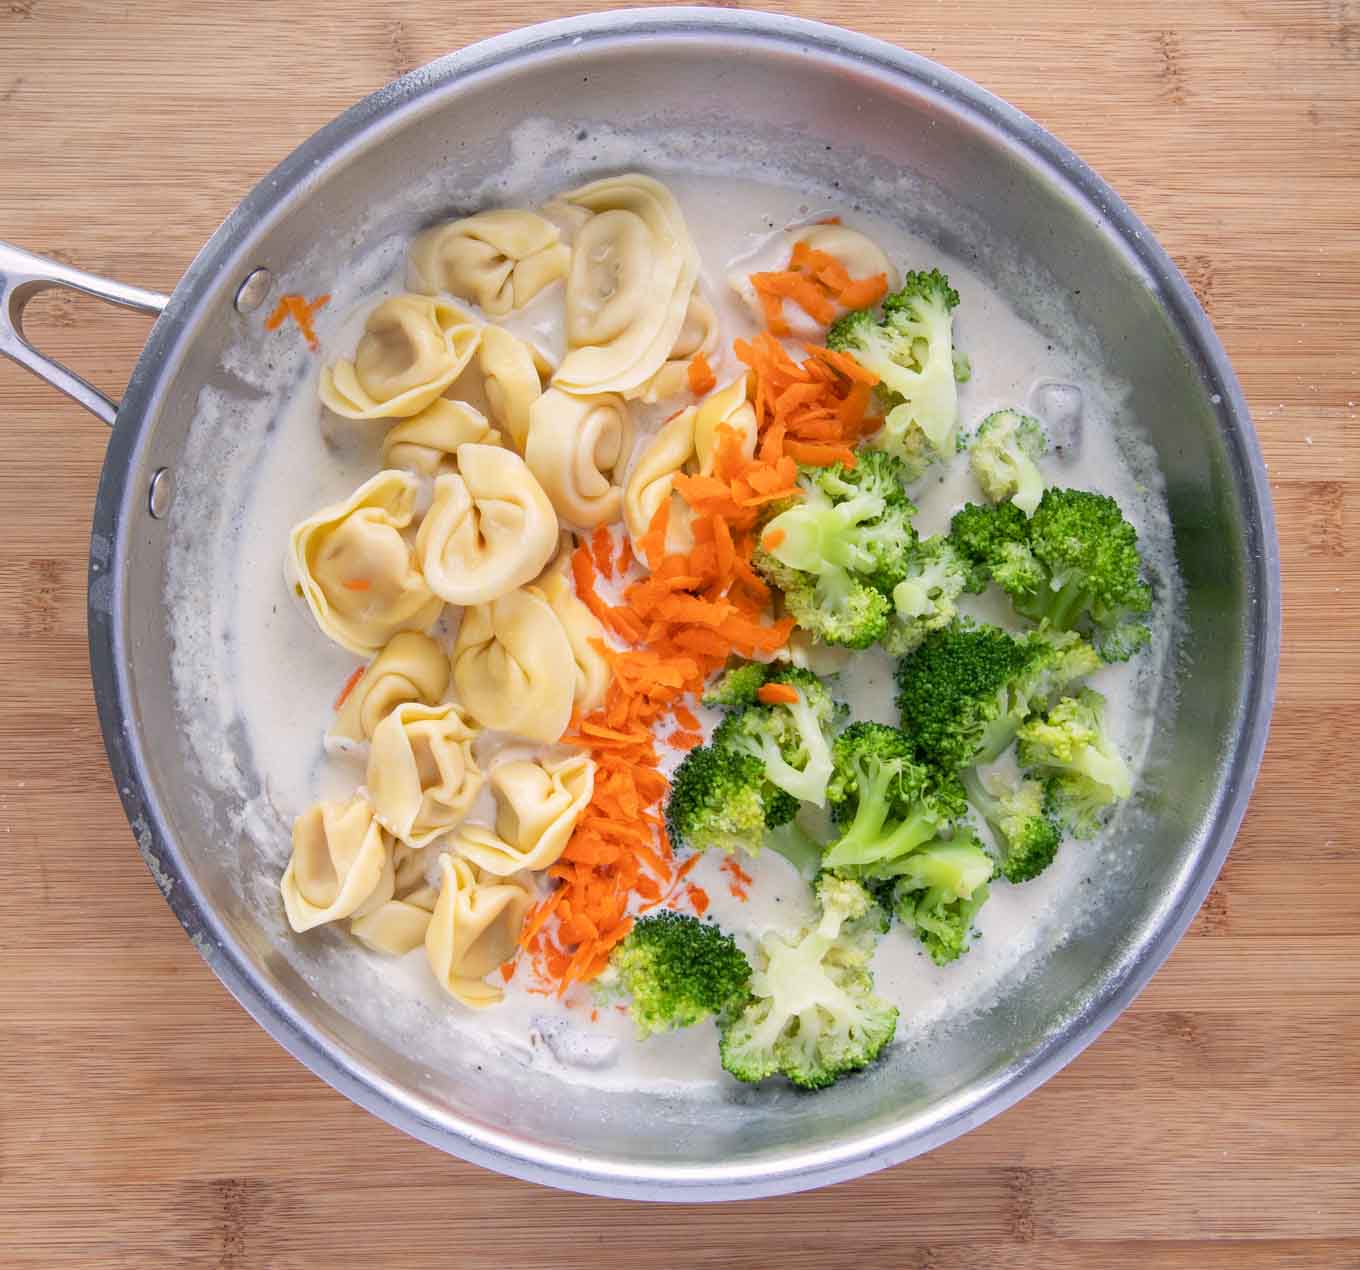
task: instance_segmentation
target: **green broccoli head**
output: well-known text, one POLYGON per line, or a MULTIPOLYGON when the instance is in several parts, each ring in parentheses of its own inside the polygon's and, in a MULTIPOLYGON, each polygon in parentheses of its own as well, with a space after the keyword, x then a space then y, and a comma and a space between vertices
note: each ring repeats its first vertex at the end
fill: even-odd
POLYGON ((916 760, 912 738, 901 730, 878 723, 862 722, 851 725, 833 745, 834 771, 829 793, 841 833, 824 851, 823 867, 845 874, 867 873, 901 858, 937 836, 966 811, 966 796, 954 776, 942 776, 916 760))
POLYGON ((1046 809, 1045 786, 1032 778, 1005 782, 985 781, 975 769, 968 769, 961 776, 971 804, 990 827, 999 855, 999 871, 1011 883, 1020 883, 1037 877, 1053 860, 1061 841, 1061 828, 1046 809))
POLYGON ((702 697, 703 705, 713 707, 729 707, 749 705, 756 703, 758 690, 765 683, 768 666, 758 662, 746 662, 729 669, 707 688, 702 697))
POLYGON ((1077 837, 1091 837, 1098 831, 1104 813, 1110 806, 1131 796, 1132 778, 1129 767, 1106 732, 1103 719, 1104 697, 1091 689, 1082 689, 1073 697, 1064 697, 1043 715, 1027 720, 1019 730, 1017 755, 1022 767, 1045 782, 1047 808, 1077 837))
POLYGON ((892 893, 894 913, 900 921, 913 928, 932 959, 943 966, 967 952, 975 915, 987 898, 994 867, 991 859, 974 837, 964 836, 954 840, 930 844, 901 861, 892 893))
POLYGON ((970 450, 970 467, 985 495, 995 504, 1009 500, 1028 516, 1033 514, 1043 493, 1044 483, 1036 462, 1047 452, 1047 440, 1042 425, 1037 419, 1013 409, 1003 409, 987 416, 980 424, 970 450))
POLYGON ((920 541, 912 554, 906 577, 893 589, 894 614, 882 642, 889 653, 900 656, 916 648, 930 631, 946 626, 957 616, 957 599, 969 585, 970 575, 968 564, 947 537, 936 536, 920 541))
POLYGON ((750 991, 751 965, 732 939, 714 924, 666 909, 637 919, 628 935, 613 951, 607 973, 598 981, 597 998, 606 1001, 630 996, 629 1010, 641 1040, 654 1033, 688 1027, 712 1015, 723 1019, 745 1003, 750 991))
POLYGON ((896 674, 901 721, 924 760, 943 771, 952 771, 996 757, 1009 744, 1031 704, 1026 674, 1043 654, 1038 645, 1019 640, 999 628, 961 619, 942 629, 930 632, 917 648, 899 661, 896 674))
POLYGON ((670 841, 677 847, 686 846, 698 851, 714 849, 729 852, 740 849, 754 855, 760 848, 767 825, 791 819, 797 808, 796 800, 774 803, 766 798, 764 769, 759 761, 749 755, 705 745, 690 751, 674 773, 665 815, 670 841))
POLYGON ((868 930, 876 904, 864 888, 849 880, 823 875, 816 891, 820 913, 816 922, 790 939, 775 931, 762 937, 746 1006, 722 1026, 720 1051, 723 1068, 742 1081, 755 1082, 780 1073, 798 1087, 820 1089, 874 1061, 895 1034, 898 1010, 875 995, 869 961, 873 941, 868 930))
POLYGON ((826 338, 830 348, 849 353, 880 378, 879 392, 888 408, 884 426, 870 441, 872 447, 907 458, 915 465, 922 452, 922 438, 936 457, 953 454, 957 409, 957 385, 951 313, 960 300, 944 274, 936 270, 908 273, 901 288, 884 299, 880 319, 867 309, 847 314, 832 325, 826 338))
POLYGON ((904 492, 902 466, 885 454, 862 454, 854 467, 803 468, 798 479, 805 496, 766 524, 754 561, 759 571, 784 593, 786 609, 798 624, 824 641, 861 649, 878 640, 886 626, 890 609, 887 593, 905 574, 916 535, 910 521, 916 510, 904 492))
POLYGON ((765 780, 793 799, 824 807, 832 766, 830 734, 838 709, 825 685, 812 672, 788 666, 766 670, 766 681, 792 687, 798 694, 797 702, 745 705, 729 712, 714 733, 712 747, 754 757, 760 762, 765 780))
POLYGON ((1028 524, 1024 513, 1011 501, 995 505, 967 504, 952 518, 949 539, 968 566, 968 591, 975 593, 982 592, 992 577, 993 568, 1011 552, 1012 568, 1019 562, 1015 547, 1028 551, 1028 524))

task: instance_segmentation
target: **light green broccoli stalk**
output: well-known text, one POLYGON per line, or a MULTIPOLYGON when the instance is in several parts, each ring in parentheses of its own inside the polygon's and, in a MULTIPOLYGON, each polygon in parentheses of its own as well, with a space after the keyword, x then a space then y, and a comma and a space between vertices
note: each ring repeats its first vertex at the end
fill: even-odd
POLYGON ((1028 881, 1040 874, 1053 860, 1061 841, 1061 829, 1045 808, 1045 789, 1041 782, 1029 778, 1008 782, 996 777, 986 781, 976 769, 966 769, 961 776, 971 804, 989 825, 997 847, 1001 874, 1012 883, 1028 881))
POLYGON ((1033 514, 1043 493, 1044 482, 1036 462, 1047 452, 1047 441, 1042 425, 1037 419, 1013 409, 1003 409, 987 416, 980 424, 970 450, 970 467, 985 495, 994 503, 1010 500, 1028 516, 1033 514))
POLYGON ((815 924, 790 938, 774 931, 761 938, 747 1005, 722 1028, 720 1050, 723 1068, 741 1081, 756 1082, 780 1073, 800 1088, 819 1089, 875 1060, 895 1034, 898 1010, 873 994, 873 978, 868 965, 873 946, 873 931, 882 928, 882 921, 871 921, 876 905, 864 888, 852 881, 823 874, 816 891, 820 914, 815 924))
POLYGON ((953 346, 952 311, 960 299, 944 274, 935 270, 908 273, 901 288, 884 299, 880 319, 870 309, 852 312, 837 320, 828 331, 827 346, 849 354, 880 377, 879 391, 889 409, 883 426, 868 444, 896 455, 908 465, 914 480, 931 460, 954 454, 957 416, 957 372, 953 346))

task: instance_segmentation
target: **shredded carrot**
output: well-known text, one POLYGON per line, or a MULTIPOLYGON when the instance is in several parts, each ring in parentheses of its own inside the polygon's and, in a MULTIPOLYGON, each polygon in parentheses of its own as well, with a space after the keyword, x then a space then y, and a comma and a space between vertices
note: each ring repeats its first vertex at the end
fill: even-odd
POLYGON ((764 549, 771 552, 777 549, 785 540, 786 534, 783 529, 775 528, 766 531, 761 539, 764 549))
POLYGON ((347 679, 340 692, 334 702, 333 709, 339 711, 352 692, 366 670, 366 666, 361 665, 355 669, 347 679))
POLYGON ((707 911, 710 905, 709 897, 706 891, 690 883, 685 890, 685 894, 696 914, 702 917, 707 911))
POLYGON ((670 734, 667 739, 667 743, 671 748, 684 751, 693 749, 703 744, 703 738, 701 734, 687 731, 677 731, 670 734))
POLYGON ((745 902, 749 895, 748 889, 752 882, 751 876, 743 869, 733 855, 727 855, 722 861, 721 868, 730 876, 729 891, 734 897, 745 902))
POLYGON ((304 296, 296 294, 283 295, 276 307, 265 320, 265 330, 275 331, 291 318, 297 325, 310 349, 317 352, 319 346, 313 323, 314 314, 328 303, 331 297, 328 292, 309 302, 304 296))
POLYGON ((611 577, 613 572, 613 543, 608 527, 600 524, 595 530, 591 539, 591 548, 595 567, 600 574, 607 578, 611 577))
POLYGON ((792 685, 784 683, 765 683, 757 691, 757 699, 765 704, 796 704, 799 698, 797 689, 792 685))
POLYGON ((514 961, 508 961, 499 967, 500 974, 504 982, 508 982, 513 976, 515 972, 514 961))
POLYGON ((626 533, 622 536, 615 565, 615 574, 622 575, 628 572, 634 564, 634 558, 630 537, 626 533))
POLYGON ((358 592, 368 591, 371 586, 370 580, 363 578, 349 578, 342 580, 341 584, 345 589, 358 592))
POLYGON ((702 396, 710 392, 716 385, 716 377, 703 351, 695 354, 690 361, 687 373, 688 387, 697 396, 702 396))
POLYGON ((786 269, 752 274, 749 279, 761 306, 767 331, 774 336, 788 336, 789 328, 783 309, 784 300, 794 303, 819 325, 828 326, 839 313, 876 304, 887 293, 887 278, 884 274, 858 279, 852 278, 843 264, 829 253, 813 248, 803 239, 794 245, 786 269))

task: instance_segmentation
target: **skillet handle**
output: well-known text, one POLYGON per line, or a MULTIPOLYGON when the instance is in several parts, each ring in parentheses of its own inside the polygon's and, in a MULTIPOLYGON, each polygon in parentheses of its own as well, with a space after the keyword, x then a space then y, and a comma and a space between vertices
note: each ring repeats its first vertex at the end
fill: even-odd
POLYGON ((118 404, 71 370, 38 351, 24 336, 22 317, 28 302, 40 292, 59 287, 86 293, 99 299, 140 312, 159 315, 167 305, 170 297, 107 279, 49 260, 0 241, 0 352, 59 389, 111 427, 115 421, 118 404))

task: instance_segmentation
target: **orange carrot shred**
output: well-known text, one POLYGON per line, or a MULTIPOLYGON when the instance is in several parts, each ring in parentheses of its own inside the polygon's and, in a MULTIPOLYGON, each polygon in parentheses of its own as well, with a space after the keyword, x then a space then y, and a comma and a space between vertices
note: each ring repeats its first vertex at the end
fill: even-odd
POLYGON ((332 297, 326 293, 309 302, 305 297, 297 294, 286 294, 281 297, 278 304, 265 320, 265 328, 269 331, 276 331, 290 318, 295 322, 311 351, 317 351, 319 347, 313 324, 314 314, 327 304, 332 297))
POLYGON ((798 691, 793 685, 782 683, 765 683, 757 690, 757 699, 764 704, 795 704, 799 701, 798 691))
POLYGON ((341 584, 345 589, 358 592, 368 591, 371 586, 370 580, 365 578, 348 578, 342 580, 341 584))
POLYGON ((762 537, 762 545, 766 551, 774 551, 785 541, 786 535, 785 531, 779 528, 775 528, 766 531, 762 537))
POLYGON ((710 392, 717 385, 716 377, 704 353, 700 351, 691 358, 687 371, 688 388, 697 396, 702 396, 710 392))
POLYGON ((598 572, 603 576, 607 578, 612 576, 613 568, 613 548, 612 539, 607 526, 601 525, 596 528, 591 539, 591 547, 594 564, 598 572))
POLYGON ((344 704, 363 675, 367 667, 361 665, 355 669, 347 679, 333 705, 334 710, 339 711, 344 704))
POLYGON ((707 911, 710 905, 710 900, 705 890, 690 883, 686 888, 686 895, 696 914, 702 917, 707 911))

